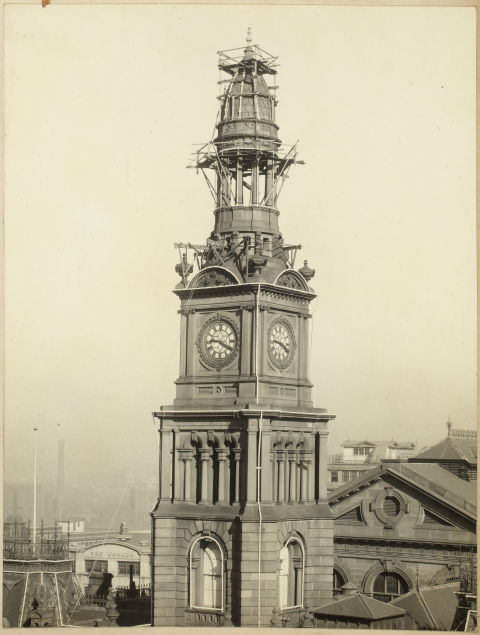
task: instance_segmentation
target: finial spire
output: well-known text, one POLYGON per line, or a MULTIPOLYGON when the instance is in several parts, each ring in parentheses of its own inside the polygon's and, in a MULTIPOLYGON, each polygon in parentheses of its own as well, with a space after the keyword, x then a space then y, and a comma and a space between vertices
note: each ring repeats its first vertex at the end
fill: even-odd
POLYGON ((449 414, 448 420, 446 424, 447 430, 448 431, 447 436, 450 436, 450 431, 453 425, 450 419, 450 415, 449 414))
POLYGON ((250 25, 247 29, 247 33, 246 40, 247 45, 250 45, 252 42, 252 35, 251 28, 250 25))

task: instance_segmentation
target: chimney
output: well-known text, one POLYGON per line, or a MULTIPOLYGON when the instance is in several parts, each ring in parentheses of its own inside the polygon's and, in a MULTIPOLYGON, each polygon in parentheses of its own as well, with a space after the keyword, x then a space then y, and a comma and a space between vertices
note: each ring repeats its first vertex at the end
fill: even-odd
POLYGON ((58 443, 57 473, 57 503, 56 514, 57 520, 62 520, 63 514, 64 492, 64 441, 62 438, 58 443))

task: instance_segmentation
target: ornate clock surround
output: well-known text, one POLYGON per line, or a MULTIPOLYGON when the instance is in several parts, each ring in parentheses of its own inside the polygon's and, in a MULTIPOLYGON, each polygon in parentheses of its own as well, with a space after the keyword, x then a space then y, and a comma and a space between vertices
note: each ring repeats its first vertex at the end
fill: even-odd
POLYGON ((239 330, 237 326, 230 316, 225 315, 221 313, 216 313, 204 322, 197 337, 196 344, 202 361, 207 368, 212 369, 214 368, 218 371, 224 367, 229 365, 238 357, 240 343, 239 330), (235 341, 234 349, 229 355, 224 358, 214 358, 209 352, 207 339, 210 331, 214 325, 220 322, 226 324, 234 335, 235 341))
POLYGON ((297 343, 296 343, 295 332, 290 322, 284 317, 277 317, 272 320, 269 326, 267 334, 267 346, 269 359, 275 368, 282 370, 287 369, 294 360, 297 343), (290 349, 286 358, 282 360, 276 356, 271 344, 272 335, 276 326, 282 328, 287 332, 290 342, 290 349))

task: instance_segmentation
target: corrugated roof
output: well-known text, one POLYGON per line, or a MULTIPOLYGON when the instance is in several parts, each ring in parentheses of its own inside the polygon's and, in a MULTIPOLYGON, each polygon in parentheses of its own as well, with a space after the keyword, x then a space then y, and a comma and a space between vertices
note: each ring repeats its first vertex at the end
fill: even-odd
POLYGON ((344 597, 324 606, 311 610, 317 616, 327 616, 348 617, 369 620, 371 621, 385 619, 391 617, 403 616, 405 612, 402 608, 394 606, 359 593, 354 595, 344 597))

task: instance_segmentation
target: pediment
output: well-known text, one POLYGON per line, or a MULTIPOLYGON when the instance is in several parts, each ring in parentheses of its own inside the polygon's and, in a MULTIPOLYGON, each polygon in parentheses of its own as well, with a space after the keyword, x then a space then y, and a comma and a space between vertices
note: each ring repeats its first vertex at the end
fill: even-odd
POLYGON ((422 526, 430 528, 440 527, 445 528, 453 528, 456 526, 451 523, 432 512, 426 509, 424 509, 423 519, 422 526))
POLYGON ((363 519, 360 506, 356 506, 341 515, 335 519, 335 522, 341 524, 349 524, 347 525, 356 524, 360 524, 364 525, 365 523, 363 519))

